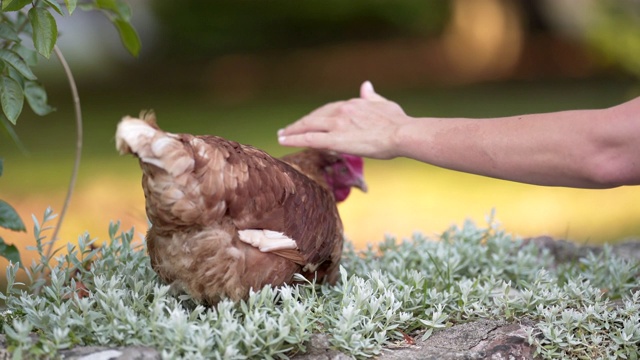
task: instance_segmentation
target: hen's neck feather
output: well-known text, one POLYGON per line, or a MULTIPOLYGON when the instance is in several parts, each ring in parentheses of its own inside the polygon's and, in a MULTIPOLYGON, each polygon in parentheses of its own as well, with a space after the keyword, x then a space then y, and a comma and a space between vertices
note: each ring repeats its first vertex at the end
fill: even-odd
POLYGON ((326 189, 331 190, 323 171, 326 166, 327 166, 326 161, 317 150, 306 150, 284 156, 280 159, 287 163, 316 182, 326 189))

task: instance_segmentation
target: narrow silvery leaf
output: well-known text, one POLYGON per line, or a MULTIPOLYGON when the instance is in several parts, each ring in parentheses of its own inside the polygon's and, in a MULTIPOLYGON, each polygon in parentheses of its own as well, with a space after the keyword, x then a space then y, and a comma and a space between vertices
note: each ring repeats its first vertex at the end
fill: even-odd
POLYGON ((33 30, 33 34, 32 36, 35 47, 40 54, 47 58, 49 58, 57 39, 57 27, 56 22, 52 15, 46 9, 35 7, 29 10, 28 15, 33 30))
POLYGON ((47 102, 47 93, 42 85, 34 81, 27 81, 25 84, 24 93, 28 103, 32 110, 38 115, 42 116, 46 115, 55 110, 47 102))
POLYGON ((13 51, 4 49, 0 49, 0 59, 4 60, 7 63, 14 68, 24 77, 29 80, 36 80, 36 77, 31 70, 29 66, 20 55, 13 51))
POLYGON ((24 94, 22 89, 16 80, 8 76, 2 76, 0 79, 0 101, 2 109, 5 115, 10 122, 15 125, 18 117, 21 113, 24 102, 24 94))

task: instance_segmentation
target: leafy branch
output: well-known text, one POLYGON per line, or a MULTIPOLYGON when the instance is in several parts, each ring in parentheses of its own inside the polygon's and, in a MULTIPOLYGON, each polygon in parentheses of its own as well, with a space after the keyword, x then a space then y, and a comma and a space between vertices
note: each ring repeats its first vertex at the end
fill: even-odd
MULTIPOLYGON (((58 39, 57 23, 51 12, 64 16, 62 6, 55 0, 5 0, 1 2, 0 23, 0 103, 1 107, 0 122, 7 135, 24 151, 24 148, 13 128, 22 112, 25 100, 34 113, 43 117, 56 109, 48 104, 46 90, 38 80, 32 69, 38 63, 38 54, 48 59, 54 52, 61 63, 70 86, 74 105, 77 133, 75 161, 67 193, 62 207, 61 214, 46 253, 48 258, 52 256, 53 248, 70 202, 77 178, 81 157, 83 139, 82 126, 82 116, 79 95, 73 75, 62 53, 56 44, 58 39), (31 39, 33 47, 25 46, 23 39, 31 39)), ((69 16, 79 7, 83 10, 99 10, 115 25, 126 48, 134 56, 139 55, 140 45, 139 37, 130 22, 132 14, 130 6, 123 0, 93 0, 79 5, 77 0, 65 0, 64 4, 69 16)), ((5 202, 0 202, 0 226, 24 232, 24 225, 13 208, 5 202), (16 225, 16 219, 22 224, 21 228, 16 225)), ((6 245, 0 237, 0 256, 6 257, 15 262, 19 260, 19 255, 14 245, 6 245)), ((0 176, 2 171, 2 163, 0 163, 0 176)))

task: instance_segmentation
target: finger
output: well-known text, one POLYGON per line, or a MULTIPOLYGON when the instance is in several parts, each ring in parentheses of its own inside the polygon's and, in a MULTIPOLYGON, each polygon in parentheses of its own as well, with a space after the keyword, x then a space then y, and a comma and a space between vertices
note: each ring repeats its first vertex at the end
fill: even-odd
POLYGON ((347 101, 334 101, 336 102, 331 102, 324 105, 316 109, 307 115, 310 116, 330 116, 346 102, 347 101))
POLYGON ((338 135, 340 134, 320 133, 306 133, 304 134, 279 137, 279 143, 284 146, 308 148, 313 148, 323 150, 329 150, 341 153, 349 154, 366 157, 370 155, 371 152, 364 151, 361 144, 346 141, 345 137, 338 135))
POLYGON ((331 116, 345 101, 341 101, 337 102, 329 103, 315 110, 293 123, 282 129, 278 130, 278 135, 287 134, 294 134, 320 130, 321 131, 327 130, 326 129, 327 124, 324 124, 322 119, 331 116))
POLYGON ((365 81, 361 86, 360 91, 360 95, 362 99, 374 101, 382 101, 387 100, 387 99, 376 93, 371 82, 369 81, 365 81))
POLYGON ((344 101, 339 101, 335 102, 328 103, 314 110, 300 119, 295 123, 305 120, 306 118, 323 117, 328 117, 332 115, 337 112, 340 107, 346 102, 344 101))
POLYGON ((294 135, 306 133, 311 132, 325 132, 329 131, 333 128, 335 121, 332 117, 316 116, 308 115, 297 121, 278 131, 278 136, 289 135, 294 135))
POLYGON ((303 134, 285 135, 279 136, 278 139, 279 143, 284 146, 299 147, 307 147, 323 149, 329 149, 332 144, 332 139, 330 135, 326 133, 320 132, 308 132, 303 134))

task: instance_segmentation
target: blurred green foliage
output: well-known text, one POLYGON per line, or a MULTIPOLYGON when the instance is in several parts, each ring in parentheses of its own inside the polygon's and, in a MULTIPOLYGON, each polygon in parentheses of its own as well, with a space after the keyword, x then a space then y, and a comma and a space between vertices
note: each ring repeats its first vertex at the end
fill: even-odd
POLYGON ((588 27, 586 35, 589 43, 604 56, 606 61, 619 65, 626 71, 634 75, 635 77, 640 78, 640 2, 634 1, 606 0, 595 1, 594 18, 590 27, 588 27))
POLYGON ((186 0, 180 1, 158 0, 153 2, 155 12, 162 25, 163 35, 163 47, 170 55, 189 56, 206 56, 232 52, 247 52, 285 49, 314 46, 331 42, 417 36, 440 31, 448 18, 449 1, 399 0, 395 1, 383 0, 350 0, 300 1, 222 0, 212 1, 186 0))

